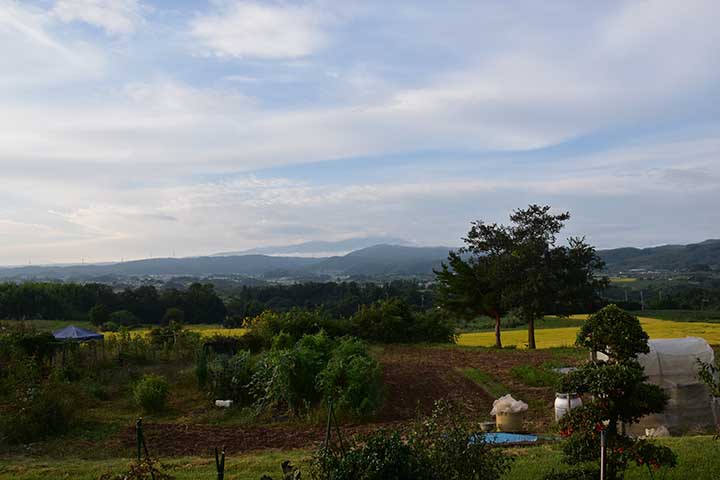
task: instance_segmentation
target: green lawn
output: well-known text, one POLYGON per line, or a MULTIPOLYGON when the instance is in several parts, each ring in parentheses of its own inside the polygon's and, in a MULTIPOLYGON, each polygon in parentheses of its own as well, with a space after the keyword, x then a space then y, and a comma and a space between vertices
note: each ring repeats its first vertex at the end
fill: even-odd
MULTIPOLYGON (((8 458, 0 458, 0 479, 31 480, 63 479, 94 480, 101 474, 109 472, 118 473, 122 471, 132 459, 122 458, 107 460, 90 460, 78 458, 55 459, 51 458, 34 458, 30 456, 17 456, 8 458)), ((709 436, 686 437, 663 439, 658 441, 671 447, 679 456, 679 465, 676 469, 656 473, 656 478, 671 480, 689 479, 696 480, 715 479, 720 471, 720 442, 709 436)), ((265 473, 278 479, 281 461, 288 459, 300 467, 310 458, 310 452, 302 449, 284 452, 267 452, 235 456, 229 455, 226 464, 226 480, 257 480, 265 473)), ((515 459, 511 470, 503 480, 537 480, 553 469, 563 469, 559 444, 524 448, 513 448, 507 450, 515 459)), ((214 462, 209 451, 207 457, 187 457, 166 459, 162 462, 169 466, 172 473, 179 480, 216 479, 214 462)), ((650 478, 646 469, 635 467, 630 470, 625 479, 630 480, 650 478)))
POLYGON ((640 312, 641 311, 631 312, 639 316, 650 317, 665 320, 670 320, 680 322, 695 322, 720 323, 720 311, 712 310, 706 310, 702 311, 694 310, 647 310, 640 312))

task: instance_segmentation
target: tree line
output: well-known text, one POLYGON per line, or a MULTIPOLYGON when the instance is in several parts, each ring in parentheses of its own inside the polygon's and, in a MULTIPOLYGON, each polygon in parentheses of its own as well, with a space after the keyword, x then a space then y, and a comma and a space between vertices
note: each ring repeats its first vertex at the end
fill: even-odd
POLYGON ((286 285, 246 286, 227 292, 226 306, 231 321, 238 323, 249 317, 254 317, 267 310, 278 312, 286 312, 296 308, 314 310, 321 308, 326 313, 334 317, 347 318, 356 313, 361 306, 371 304, 380 300, 392 298, 400 299, 414 308, 421 310, 429 309, 433 304, 434 291, 415 281, 407 280, 397 280, 384 284, 347 282, 311 282, 286 285))
POLYGON ((26 283, 0 283, 0 319, 19 319, 90 320, 98 326, 110 320, 125 324, 140 323, 154 324, 161 323, 166 314, 176 311, 182 312, 183 321, 187 323, 222 323, 227 313, 224 303, 210 284, 194 283, 184 290, 170 289, 159 291, 153 286, 143 286, 116 291, 109 285, 94 283, 81 284, 67 283, 24 282, 26 283))

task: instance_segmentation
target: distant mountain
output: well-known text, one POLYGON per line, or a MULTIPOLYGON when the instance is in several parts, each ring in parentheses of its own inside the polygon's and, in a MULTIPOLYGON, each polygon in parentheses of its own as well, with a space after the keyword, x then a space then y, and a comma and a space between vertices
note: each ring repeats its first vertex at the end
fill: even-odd
POLYGON ((395 275, 406 275, 411 276, 432 274, 432 269, 440 266, 440 262, 446 260, 450 247, 411 247, 395 245, 377 245, 355 251, 343 256, 329 258, 306 268, 316 273, 372 276, 395 275))
POLYGON ((0 269, 0 278, 56 278, 60 279, 79 278, 94 278, 105 276, 183 275, 189 276, 232 275, 259 276, 272 271, 297 271, 321 260, 310 258, 286 257, 276 257, 261 255, 246 255, 230 257, 206 257, 149 259, 102 265, 79 265, 62 267, 54 266, 34 266, 0 269))
MULTIPOLYGON (((255 254, 231 255, 184 258, 149 259, 111 264, 9 267, 0 269, 0 279, 10 280, 39 279, 89 280, 109 282, 111 278, 152 276, 199 277, 234 275, 268 280, 279 279, 289 279, 294 281, 325 280, 332 278, 350 278, 383 279, 398 277, 432 277, 432 271, 447 257, 450 247, 418 247, 402 245, 379 244, 354 250, 348 254, 328 257, 278 256, 255 254)), ((635 248, 623 248, 599 251, 600 256, 606 261, 608 273, 619 272, 634 269, 657 270, 681 270, 704 265, 720 270, 720 240, 708 240, 701 243, 686 245, 671 245, 641 249, 635 248)), ((303 253, 309 252, 315 248, 346 246, 351 244, 338 242, 311 242, 303 253)))
POLYGON ((684 245, 668 245, 645 248, 622 248, 607 250, 602 250, 598 252, 605 262, 607 270, 612 272, 627 271, 633 269, 658 270, 683 270, 705 265, 715 269, 720 269, 720 239, 711 239, 699 243, 684 245))
POLYGON ((402 239, 390 237, 360 237, 337 241, 312 241, 289 245, 260 247, 242 251, 228 252, 223 252, 212 255, 217 256, 262 255, 313 256, 324 256, 343 255, 353 251, 380 244, 388 244, 406 246, 413 246, 411 242, 402 239))
POLYGON ((196 276, 239 275, 269 279, 288 278, 302 280, 317 278, 359 276, 373 277, 394 276, 420 276, 432 274, 432 270, 448 255, 449 247, 411 247, 396 245, 377 245, 352 252, 343 256, 314 258, 290 256, 248 255, 150 259, 99 265, 47 266, 31 266, 0 269, 0 279, 60 279, 107 280, 108 277, 169 276, 196 276))

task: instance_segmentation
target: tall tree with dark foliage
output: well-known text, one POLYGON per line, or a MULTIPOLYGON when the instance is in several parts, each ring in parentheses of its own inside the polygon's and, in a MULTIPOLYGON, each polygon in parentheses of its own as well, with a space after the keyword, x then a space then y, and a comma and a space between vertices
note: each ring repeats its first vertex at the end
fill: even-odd
POLYGON ((558 245, 557 236, 571 215, 567 212, 552 215, 550 206, 530 205, 525 209, 516 210, 510 215, 511 225, 487 224, 481 220, 473 222, 467 236, 464 240, 465 246, 458 252, 451 253, 446 264, 437 274, 439 285, 439 303, 452 311, 469 315, 486 314, 496 319, 496 345, 500 346, 500 318, 508 309, 517 309, 528 324, 528 348, 535 348, 535 321, 547 314, 567 314, 579 311, 590 311, 599 305, 598 293, 608 282, 596 274, 605 266, 593 248, 582 238, 569 238, 567 245, 558 245))

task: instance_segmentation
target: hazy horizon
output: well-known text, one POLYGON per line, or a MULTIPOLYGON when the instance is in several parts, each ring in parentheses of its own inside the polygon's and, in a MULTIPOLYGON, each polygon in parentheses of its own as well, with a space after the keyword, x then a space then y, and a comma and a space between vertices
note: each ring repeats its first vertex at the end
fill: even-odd
POLYGON ((536 202, 572 212, 566 235, 582 235, 599 249, 695 243, 720 236, 720 39, 720 3, 708 0, 677 2, 529 2, 388 2, 188 0, 0 0, 0 52, 5 60, 0 83, 0 265, 110 262, 151 257, 188 257, 267 246, 364 237, 396 237, 421 245, 458 245, 472 220, 506 223, 511 211, 536 202))

